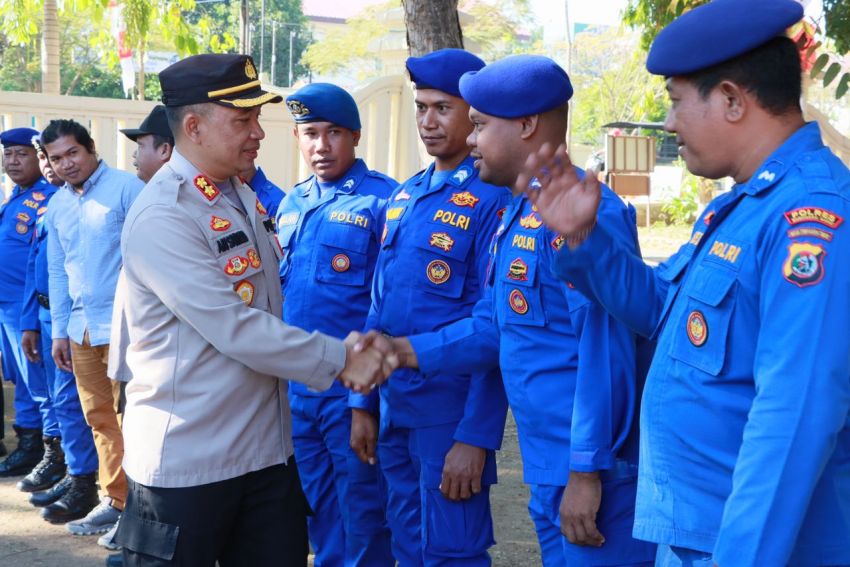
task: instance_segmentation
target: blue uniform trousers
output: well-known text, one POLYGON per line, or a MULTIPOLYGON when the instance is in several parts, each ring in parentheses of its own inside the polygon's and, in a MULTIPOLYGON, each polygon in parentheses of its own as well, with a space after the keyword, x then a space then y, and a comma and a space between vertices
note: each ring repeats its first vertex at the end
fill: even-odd
POLYGON ((597 526, 607 541, 599 551, 599 557, 594 557, 595 548, 572 545, 561 533, 559 509, 565 486, 558 486, 535 484, 530 485, 531 494, 528 509, 537 533, 544 567, 634 566, 652 566, 656 544, 634 540, 631 535, 635 494, 634 478, 606 480, 603 472, 603 497, 597 519, 597 526), (622 550, 618 557, 610 554, 611 549, 622 550))
MULTIPOLYGON (((21 345, 22 333, 19 326, 20 304, 6 305, 0 311, 0 328, 3 336, 2 357, 8 361, 4 369, 14 365, 17 372, 15 379, 16 384, 15 393, 15 424, 22 428, 41 429, 44 436, 59 437, 60 433, 58 425, 50 400, 43 365, 30 363, 24 355, 21 345)), ((49 356, 51 351, 41 354, 49 356)))
MULTIPOLYGON (((58 368, 50 355, 52 342, 51 335, 51 321, 41 319, 41 352, 50 400, 62 439, 62 446, 69 473, 74 475, 87 474, 97 471, 98 461, 90 426, 86 423, 81 406, 74 375, 58 368)), ((45 308, 40 308, 44 316, 45 308)))
POLYGON ((295 455, 303 490, 315 514, 308 518, 309 537, 315 552, 315 567, 357 566, 372 567, 391 566, 395 564, 390 547, 390 535, 384 512, 385 494, 377 467, 362 463, 350 448, 351 414, 346 397, 301 396, 290 391, 289 396, 292 415, 292 427, 295 455))
POLYGON ((396 427, 382 419, 378 445, 378 460, 387 483, 388 496, 387 515, 392 533, 392 550, 401 567, 428 566, 467 566, 490 565, 490 559, 487 549, 494 544, 493 531, 488 488, 496 478, 494 451, 488 450, 480 493, 465 501, 453 502, 444 497, 439 490, 445 456, 452 447, 457 423, 415 428, 396 427))

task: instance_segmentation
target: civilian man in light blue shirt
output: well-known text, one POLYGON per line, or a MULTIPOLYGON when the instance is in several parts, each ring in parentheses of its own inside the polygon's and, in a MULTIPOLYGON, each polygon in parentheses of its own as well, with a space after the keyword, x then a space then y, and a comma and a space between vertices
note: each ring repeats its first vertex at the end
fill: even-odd
MULTIPOLYGON (((50 297, 67 298, 50 303, 53 326, 52 355, 58 367, 74 372, 85 417, 92 429, 99 461, 99 481, 106 494, 101 503, 85 517, 67 524, 69 532, 79 535, 89 535, 109 531, 117 521, 126 499, 127 483, 121 464, 123 456, 123 440, 116 409, 121 388, 107 377, 108 348, 116 283, 122 263, 119 245, 124 218, 144 185, 135 175, 108 167, 96 154, 93 140, 85 128, 72 120, 53 120, 43 132, 42 139, 53 168, 66 183, 56 194, 46 217, 50 237, 48 241, 48 262, 50 297)), ((65 509, 61 499, 46 509, 46 513, 57 517, 73 511, 65 509)))

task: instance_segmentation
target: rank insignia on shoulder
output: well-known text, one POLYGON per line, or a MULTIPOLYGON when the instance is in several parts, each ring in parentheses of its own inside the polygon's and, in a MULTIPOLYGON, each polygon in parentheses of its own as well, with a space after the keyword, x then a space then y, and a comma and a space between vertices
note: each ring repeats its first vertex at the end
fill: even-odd
POLYGON ((251 306, 253 302, 255 289, 254 285, 249 280, 242 280, 233 287, 235 291, 245 305, 251 306))
POLYGON ((520 290, 514 288, 509 295, 509 304, 511 309, 516 313, 520 315, 526 315, 529 309, 528 302, 520 290))
POLYGON ((822 246, 809 243, 793 242, 789 247, 789 254, 783 266, 783 275, 785 279, 801 288, 817 284, 824 278, 824 259, 826 252, 822 246))
POLYGON ((256 208, 258 212, 262 215, 267 215, 268 213, 267 209, 263 206, 261 202, 257 198, 256 204, 256 208))
POLYGON ((27 213, 21 212, 16 215, 17 220, 21 221, 21 222, 25 223, 30 222, 31 218, 27 213))
POLYGON ((249 248, 247 251, 248 262, 250 266, 256 269, 261 267, 261 261, 258 253, 253 248, 249 248))
POLYGON ((707 340, 708 336, 708 329, 706 321, 702 312, 695 310, 688 315, 686 327, 687 334, 690 341, 694 346, 699 347, 703 346, 707 340))
POLYGON ((563 246, 565 242, 565 238, 563 235, 559 235, 551 241, 551 245, 554 250, 560 251, 563 246))
POLYGON ((331 265, 333 270, 340 273, 348 271, 350 267, 350 261, 349 257, 345 254, 338 254, 333 257, 331 261, 331 265))
POLYGON ((811 222, 818 223, 833 229, 837 228, 842 224, 844 219, 831 211, 817 207, 802 207, 785 212, 784 216, 789 223, 794 225, 806 222, 811 222))
POLYGON ((526 216, 520 218, 520 224, 523 228, 532 229, 532 230, 537 229, 541 227, 543 223, 541 218, 535 212, 531 212, 526 216))
POLYGON ((210 228, 215 231, 224 231, 230 228, 232 224, 229 220, 212 214, 210 222, 210 228))
POLYGON ((405 207, 396 207, 387 209, 386 214, 386 220, 395 220, 400 219, 404 212, 405 207))
POLYGON ((521 258, 517 258, 511 262, 507 276, 510 279, 516 281, 528 281, 528 266, 521 258))
POLYGON ((442 284, 449 280, 451 273, 451 268, 445 261, 439 260, 433 260, 428 265, 426 269, 426 275, 431 282, 438 285, 442 284))
POLYGON ((41 206, 37 211, 37 215, 42 215, 48 211, 47 206, 41 206))
POLYGON ((445 232, 437 232, 431 234, 430 240, 429 242, 430 246, 440 249, 446 252, 450 252, 456 242, 450 236, 450 235, 445 232))
POLYGON ((412 197, 411 196, 405 189, 401 189, 397 195, 395 196, 394 201, 408 200, 412 197))
POLYGON ((461 207, 465 207, 474 208, 477 203, 480 199, 468 191, 466 191, 459 193, 454 193, 449 201, 456 205, 461 207))
POLYGON ((23 222, 18 222, 16 225, 16 232, 22 235, 26 234, 28 232, 29 228, 27 224, 23 222))
POLYGON ((458 184, 462 184, 470 175, 470 171, 465 167, 461 167, 452 175, 452 179, 456 180, 458 184))
POLYGON ((36 201, 43 201, 47 198, 46 197, 43 193, 39 192, 33 192, 32 194, 32 198, 36 201))
POLYGON ((244 257, 240 256, 235 256, 230 258, 224 269, 225 273, 232 276, 237 275, 241 275, 247 270, 248 266, 248 259, 244 257))
POLYGON ((220 193, 220 192, 213 182, 207 177, 203 175, 197 175, 194 180, 194 185, 208 201, 212 202, 220 193))

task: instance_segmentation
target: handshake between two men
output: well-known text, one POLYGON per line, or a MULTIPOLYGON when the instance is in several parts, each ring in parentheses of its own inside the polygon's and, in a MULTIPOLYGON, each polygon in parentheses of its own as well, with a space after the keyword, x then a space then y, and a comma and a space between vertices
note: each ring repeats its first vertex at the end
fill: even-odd
POLYGON ((371 330, 365 334, 353 331, 346 337, 344 342, 346 349, 346 361, 344 369, 340 374, 339 379, 345 386, 356 392, 367 393, 378 385, 383 384, 396 369, 404 367, 411 368, 418 368, 418 361, 409 341, 405 338, 391 338, 371 330))

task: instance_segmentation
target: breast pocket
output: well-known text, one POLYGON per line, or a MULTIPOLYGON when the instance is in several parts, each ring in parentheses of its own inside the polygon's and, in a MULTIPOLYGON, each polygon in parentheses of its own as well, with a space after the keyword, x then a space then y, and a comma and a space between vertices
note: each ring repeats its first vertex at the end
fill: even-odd
POLYGON ((735 305, 736 287, 736 273, 728 269, 700 266, 691 275, 683 290, 686 297, 687 306, 680 320, 675 322, 676 326, 670 352, 671 357, 686 363, 702 371, 715 376, 721 372, 725 363, 729 328, 735 305))
POLYGON ((319 282, 349 286, 362 286, 366 283, 368 272, 368 261, 367 254, 371 232, 364 228, 350 224, 336 223, 324 223, 317 234, 317 240, 319 245, 316 255, 316 278, 319 282))
POLYGON ((463 293, 469 267, 467 261, 474 236, 468 232, 447 229, 445 225, 431 224, 427 225, 430 230, 422 235, 415 245, 415 269, 413 283, 417 288, 439 296, 455 299, 459 298, 463 293))
POLYGON ((501 257, 496 265, 495 277, 498 281, 497 310, 506 324, 540 327, 546 325, 546 316, 542 303, 538 272, 538 259, 536 255, 506 254, 504 261, 501 257))

